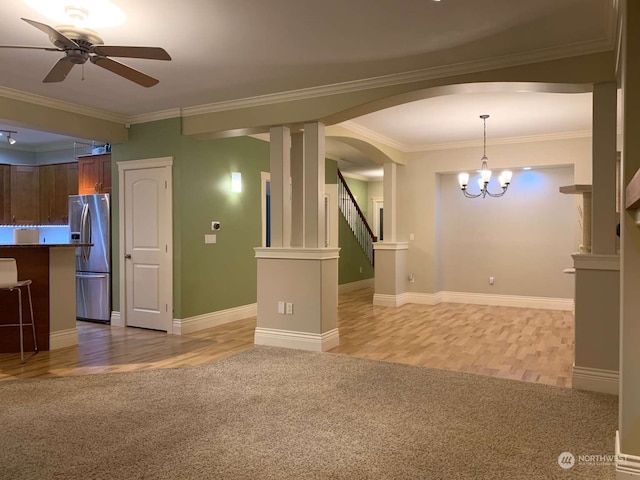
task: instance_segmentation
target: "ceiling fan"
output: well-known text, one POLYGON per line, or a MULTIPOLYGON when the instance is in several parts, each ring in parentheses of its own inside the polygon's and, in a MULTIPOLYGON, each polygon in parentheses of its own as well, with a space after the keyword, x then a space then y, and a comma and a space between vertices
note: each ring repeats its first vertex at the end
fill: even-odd
POLYGON ((2 48, 31 49, 64 52, 64 55, 53 67, 44 79, 44 83, 60 82, 64 80, 74 65, 83 65, 88 59, 92 63, 123 77, 144 87, 152 87, 160 81, 109 57, 119 57, 161 60, 169 61, 172 57, 161 47, 121 46, 105 45, 100 36, 92 30, 79 28, 68 25, 59 26, 55 28, 33 20, 23 18, 21 19, 48 35, 50 40, 57 47, 9 46, 0 46, 2 48))

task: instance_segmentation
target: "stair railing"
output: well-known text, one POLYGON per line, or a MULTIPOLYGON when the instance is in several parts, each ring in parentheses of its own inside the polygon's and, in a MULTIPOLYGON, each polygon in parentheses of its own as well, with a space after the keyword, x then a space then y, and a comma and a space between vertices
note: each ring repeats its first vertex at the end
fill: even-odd
POLYGON ((374 252, 373 245, 377 240, 364 215, 358 205, 343 176, 338 169, 338 201, 340 210, 370 263, 374 266, 374 252))

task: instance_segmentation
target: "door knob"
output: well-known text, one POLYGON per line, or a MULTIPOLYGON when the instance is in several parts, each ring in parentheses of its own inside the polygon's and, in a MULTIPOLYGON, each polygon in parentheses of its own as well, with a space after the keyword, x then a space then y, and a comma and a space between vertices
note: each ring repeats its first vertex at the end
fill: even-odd
POLYGON ((124 257, 126 259, 131 259, 131 254, 125 254, 124 257))

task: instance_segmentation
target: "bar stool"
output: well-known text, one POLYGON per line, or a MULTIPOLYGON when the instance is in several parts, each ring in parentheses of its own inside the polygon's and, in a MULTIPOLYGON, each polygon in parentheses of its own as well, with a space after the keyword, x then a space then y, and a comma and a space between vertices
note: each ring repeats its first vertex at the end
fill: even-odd
POLYGON ((12 291, 17 290, 18 294, 19 323, 7 324, 0 324, 0 327, 19 327, 20 347, 21 359, 22 363, 26 363, 31 356, 35 355, 38 351, 37 344, 31 292, 30 290, 31 280, 18 281, 17 266, 15 258, 0 258, 0 290, 5 290, 12 291), (24 339, 23 326, 32 326, 34 345, 34 353, 25 360, 24 351, 24 339), (23 323, 22 295, 22 289, 26 286, 27 288, 31 318, 31 323, 23 323))

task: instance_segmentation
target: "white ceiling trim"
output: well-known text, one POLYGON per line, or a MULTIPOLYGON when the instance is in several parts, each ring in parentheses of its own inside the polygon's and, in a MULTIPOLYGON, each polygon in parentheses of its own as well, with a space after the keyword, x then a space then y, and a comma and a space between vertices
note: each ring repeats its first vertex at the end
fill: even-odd
POLYGON ((72 113, 84 115, 103 120, 119 123, 127 123, 127 118, 125 116, 103 110, 63 101, 51 98, 4 87, 0 86, 0 96, 16 100, 56 109, 72 113))
POLYGON ((136 115, 128 117, 126 123, 133 124, 137 124, 150 122, 154 121, 163 120, 179 117, 181 116, 181 108, 176 108, 172 109, 144 114, 136 115))
POLYGON ((555 48, 540 49, 535 51, 467 62, 451 65, 382 76, 290 91, 238 99, 182 108, 182 116, 186 117, 237 109, 268 105, 283 102, 308 99, 323 96, 347 93, 369 89, 435 79, 445 77, 548 61, 575 56, 597 53, 610 50, 614 47, 614 38, 604 38, 597 40, 577 43, 555 48))
MULTIPOLYGON (((368 138, 370 140, 376 141, 397 149, 406 153, 411 153, 427 151, 452 149, 482 146, 483 142, 479 140, 433 144, 413 146, 408 146, 360 125, 352 121, 347 121, 339 124, 347 129, 368 138)), ((486 145, 498 145, 561 140, 590 137, 593 133, 589 130, 579 131, 525 136, 500 138, 488 140, 486 145)))
POLYGON ((407 146, 393 139, 365 127, 353 121, 349 120, 344 122, 340 123, 341 126, 353 132, 366 137, 370 140, 379 142, 403 152, 407 152, 411 151, 409 146, 407 146))
MULTIPOLYGON (((583 138, 591 137, 592 133, 589 129, 584 131, 566 132, 562 133, 535 135, 527 136, 511 137, 488 140, 486 145, 502 145, 550 141, 583 138)), ((456 149, 460 148, 479 147, 483 146, 483 141, 474 141, 446 143, 409 147, 406 151, 411 153, 427 151, 456 149)))

